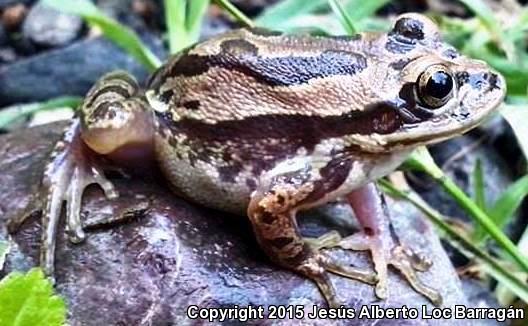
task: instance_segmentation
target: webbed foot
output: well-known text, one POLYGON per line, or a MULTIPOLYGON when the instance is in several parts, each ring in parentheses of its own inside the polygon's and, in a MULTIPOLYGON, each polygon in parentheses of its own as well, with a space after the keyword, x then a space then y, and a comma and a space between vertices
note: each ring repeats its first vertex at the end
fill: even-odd
POLYGON ((372 183, 351 192, 347 198, 364 230, 340 240, 339 234, 328 234, 319 241, 321 246, 326 248, 338 246, 344 249, 357 250, 367 250, 371 251, 374 268, 379 278, 376 288, 376 295, 380 298, 387 298, 388 264, 400 271, 415 291, 425 296, 434 304, 438 306, 442 304, 442 298, 439 292, 425 285, 416 275, 416 271, 425 271, 431 266, 432 262, 401 244, 391 224, 390 217, 383 196, 372 183))
POLYGON ((311 243, 318 249, 338 247, 343 249, 360 251, 367 250, 371 252, 374 268, 378 276, 378 281, 375 288, 376 296, 382 299, 387 297, 388 266, 391 265, 397 269, 406 279, 415 291, 425 296, 435 305, 441 305, 442 301, 441 295, 435 290, 427 286, 419 280, 416 271, 424 272, 430 268, 432 264, 430 260, 406 247, 405 246, 387 242, 379 236, 368 235, 363 232, 359 232, 343 239, 337 232, 333 231, 324 235, 317 239, 310 239, 311 243))

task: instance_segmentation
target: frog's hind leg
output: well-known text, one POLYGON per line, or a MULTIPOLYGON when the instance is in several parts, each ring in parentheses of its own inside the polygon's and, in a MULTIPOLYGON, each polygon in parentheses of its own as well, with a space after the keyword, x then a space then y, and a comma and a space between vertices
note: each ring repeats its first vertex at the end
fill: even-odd
POLYGON ((316 247, 323 248, 339 247, 352 250, 370 250, 379 281, 376 286, 376 293, 378 297, 383 298, 387 297, 388 265, 392 265, 402 273, 412 287, 436 305, 440 305, 442 301, 440 294, 435 290, 422 283, 416 275, 416 271, 425 271, 433 264, 427 259, 417 254, 401 244, 390 222, 389 215, 383 196, 372 182, 350 193, 347 198, 364 230, 343 239, 336 232, 329 233, 313 242, 316 247))
POLYGON ((338 263, 312 246, 300 235, 296 221, 296 212, 304 206, 310 203, 312 195, 317 187, 317 174, 305 170, 297 173, 274 176, 269 180, 265 180, 253 194, 248 209, 248 214, 258 241, 261 247, 271 259, 284 267, 288 268, 308 277, 316 283, 329 305, 336 308, 340 305, 333 286, 328 275, 328 272, 359 280, 369 284, 374 284, 377 279, 374 273, 338 263))
POLYGON ((23 221, 25 216, 33 209, 42 209, 42 243, 40 260, 46 274, 52 276, 54 268, 54 259, 56 236, 63 203, 66 202, 66 230, 72 242, 81 242, 85 237, 80 216, 82 196, 86 187, 92 184, 98 184, 110 200, 118 196, 111 182, 105 178, 101 164, 101 154, 109 154, 125 145, 142 141, 149 141, 146 136, 152 127, 147 124, 152 123, 143 121, 147 129, 145 133, 139 132, 141 138, 131 132, 131 128, 138 127, 134 122, 147 112, 140 99, 136 99, 137 83, 122 73, 112 73, 102 78, 89 92, 80 110, 80 114, 66 130, 61 140, 57 142, 46 166, 38 196, 28 206, 23 216, 13 219, 9 230, 14 231, 23 221), (116 142, 115 137, 120 137, 116 142))

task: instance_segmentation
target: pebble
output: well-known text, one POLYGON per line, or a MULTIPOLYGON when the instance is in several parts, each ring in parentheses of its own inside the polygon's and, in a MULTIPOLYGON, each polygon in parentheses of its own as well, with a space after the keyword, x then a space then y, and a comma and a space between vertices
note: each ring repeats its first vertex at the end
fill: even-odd
POLYGON ((0 10, 10 7, 14 5, 22 4, 28 6, 35 2, 35 0, 0 0, 0 10))
POLYGON ((39 2, 31 8, 23 24, 22 32, 24 36, 40 46, 47 47, 59 47, 70 43, 78 37, 82 29, 83 23, 82 18, 74 15, 66 14, 45 5, 41 2, 39 2))
MULTIPOLYGON (((69 46, 51 51, 47 51, 35 56, 6 65, 0 67, 0 107, 21 102, 36 102, 64 95, 76 95, 83 96, 96 80, 104 74, 113 70, 122 69, 129 72, 141 81, 147 78, 148 70, 116 45, 104 38, 99 37, 79 41, 69 46)), ((165 57, 161 41, 155 36, 149 34, 148 38, 144 36, 143 41, 161 58, 165 57)))
POLYGON ((0 26, 0 46, 3 46, 7 44, 8 42, 8 38, 7 33, 3 25, 1 23, 0 26))
POLYGON ((15 30, 19 28, 27 14, 27 7, 23 4, 16 4, 12 6, 6 7, 2 13, 1 18, 2 23, 7 30, 15 30))

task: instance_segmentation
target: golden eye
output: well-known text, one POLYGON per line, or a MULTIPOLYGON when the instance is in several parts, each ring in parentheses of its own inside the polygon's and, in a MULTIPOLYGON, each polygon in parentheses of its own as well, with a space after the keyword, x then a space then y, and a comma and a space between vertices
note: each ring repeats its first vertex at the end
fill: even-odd
POLYGON ((417 92, 420 102, 429 108, 436 109, 442 106, 452 98, 455 85, 454 84, 454 80, 449 70, 444 65, 431 65, 418 77, 417 88, 417 92))

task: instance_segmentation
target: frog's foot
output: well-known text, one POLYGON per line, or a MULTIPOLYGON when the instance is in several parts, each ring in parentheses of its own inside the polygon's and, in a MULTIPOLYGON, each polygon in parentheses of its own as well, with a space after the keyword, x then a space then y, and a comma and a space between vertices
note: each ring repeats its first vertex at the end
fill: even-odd
POLYGON ((316 248, 320 249, 327 248, 339 247, 343 249, 363 251, 368 250, 371 252, 375 270, 378 276, 379 281, 376 285, 376 295, 383 299, 387 297, 388 265, 391 265, 401 272, 412 287, 417 291, 429 299, 434 304, 439 306, 442 302, 442 298, 438 292, 422 283, 416 275, 416 271, 422 272, 428 270, 432 264, 430 260, 401 245, 395 245, 391 241, 389 247, 387 241, 381 237, 368 235, 363 232, 359 232, 343 239, 340 236, 337 232, 330 232, 316 239, 310 239, 310 243, 316 248))
POLYGON ((84 190, 88 185, 95 184, 99 185, 109 199, 116 198, 118 195, 111 182, 106 179, 100 166, 96 160, 96 155, 88 149, 80 138, 79 129, 79 122, 77 118, 65 132, 63 139, 57 143, 50 157, 50 161, 46 167, 38 196, 31 202, 23 215, 11 223, 11 230, 18 227, 33 209, 42 209, 42 244, 40 256, 41 264, 47 275, 53 275, 54 257, 56 237, 61 210, 64 202, 66 202, 66 231, 71 241, 76 243, 82 241, 85 237, 80 217, 81 201, 84 190))
POLYGON ((369 284, 374 285, 378 279, 374 273, 351 266, 338 263, 334 261, 331 257, 312 248, 305 244, 297 255, 283 260, 277 260, 281 265, 291 269, 307 277, 316 283, 323 296, 330 307, 337 308, 343 305, 338 299, 328 273, 332 273, 369 284))
MULTIPOLYGON (((329 277, 329 272, 371 284, 375 284, 378 280, 374 273, 350 266, 337 263, 329 256, 310 246, 300 234, 297 227, 295 213, 309 197, 313 190, 313 184, 297 182, 289 176, 273 178, 271 185, 258 190, 253 194, 248 210, 248 215, 252 223, 258 241, 261 247, 271 259, 282 266, 295 271, 307 277, 315 282, 326 300, 330 307, 339 307, 340 303, 329 277)), ((312 178, 311 172, 304 172, 309 175, 300 176, 299 180, 312 178)))
POLYGON ((344 249, 357 250, 370 250, 379 281, 376 286, 376 295, 381 298, 387 298, 388 265, 391 265, 401 272, 412 287, 419 293, 425 296, 435 305, 441 305, 442 297, 437 291, 425 285, 416 275, 416 271, 425 271, 432 265, 431 261, 400 244, 399 240, 391 224, 386 205, 382 196, 372 183, 350 193, 347 198, 363 228, 360 232, 340 240, 338 234, 328 234, 320 238, 319 246, 327 248, 338 246, 344 249))

